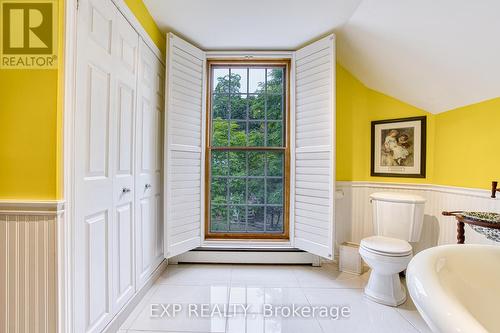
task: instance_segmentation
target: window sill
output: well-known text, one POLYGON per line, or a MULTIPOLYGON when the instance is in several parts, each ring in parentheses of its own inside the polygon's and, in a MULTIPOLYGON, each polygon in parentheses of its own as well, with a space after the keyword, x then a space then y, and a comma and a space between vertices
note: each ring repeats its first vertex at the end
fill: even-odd
POLYGON ((243 240, 239 239, 237 240, 205 240, 199 249, 223 249, 221 250, 228 249, 239 250, 244 249, 253 250, 257 249, 261 250, 266 249, 277 249, 296 250, 291 244, 289 240, 243 240))

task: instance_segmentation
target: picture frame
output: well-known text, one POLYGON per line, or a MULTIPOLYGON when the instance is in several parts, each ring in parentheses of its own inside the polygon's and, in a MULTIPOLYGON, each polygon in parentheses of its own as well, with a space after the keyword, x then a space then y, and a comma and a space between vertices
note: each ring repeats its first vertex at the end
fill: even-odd
POLYGON ((380 177, 426 178, 426 134, 427 116, 414 117, 373 121, 371 123, 371 176, 380 177))

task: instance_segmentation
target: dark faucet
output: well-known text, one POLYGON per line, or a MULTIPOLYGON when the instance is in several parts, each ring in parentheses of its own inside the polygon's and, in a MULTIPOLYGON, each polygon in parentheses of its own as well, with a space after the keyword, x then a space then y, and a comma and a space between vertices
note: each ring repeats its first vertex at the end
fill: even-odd
POLYGON ((497 180, 492 182, 492 187, 491 198, 496 198, 496 192, 500 192, 500 188, 497 188, 498 184, 497 180))

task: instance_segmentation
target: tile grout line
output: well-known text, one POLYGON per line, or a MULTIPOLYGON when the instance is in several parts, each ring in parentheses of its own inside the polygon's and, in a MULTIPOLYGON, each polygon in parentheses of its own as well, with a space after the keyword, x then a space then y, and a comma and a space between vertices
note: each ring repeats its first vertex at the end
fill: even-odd
MULTIPOLYGON (((309 298, 308 296, 307 298, 307 294, 305 290, 307 288, 302 287, 302 285, 299 280, 296 273, 296 271, 294 268, 293 272, 297 279, 299 284, 299 288, 304 296, 309 306, 312 307, 313 305, 309 298)), ((314 318, 314 320, 317 324, 321 331, 321 332, 326 333, 328 333, 323 328, 320 321, 316 318, 314 318)))
MULTIPOLYGON (((395 311, 407 322, 417 331, 415 332, 423 333, 409 320, 399 311, 398 310, 397 308, 394 308, 394 312, 395 311)), ((406 303, 408 301, 407 299, 406 303)))
MULTIPOLYGON (((273 274, 273 269, 279 272, 291 272, 294 277, 288 281, 288 277, 285 282, 292 282, 294 285, 287 285, 283 286, 272 283, 270 285, 252 282, 244 279, 240 283, 242 287, 247 288, 253 287, 263 289, 263 290, 276 288, 285 289, 295 289, 300 293, 300 297, 305 300, 304 305, 312 306, 312 298, 315 294, 308 296, 308 292, 317 292, 318 290, 339 291, 350 291, 357 294, 362 293, 361 288, 324 286, 316 287, 308 287, 304 286, 304 281, 307 286, 307 275, 305 280, 301 283, 300 275, 302 267, 280 267, 272 266, 268 273, 273 274)), ((172 284, 168 283, 164 284, 159 283, 159 278, 155 283, 149 296, 143 299, 143 306, 139 309, 135 317, 127 328, 123 328, 124 332, 132 333, 132 328, 141 313, 146 307, 148 302, 158 291, 161 286, 184 286, 188 288, 197 287, 210 288, 211 285, 217 284, 224 285, 226 290, 226 304, 229 309, 233 287, 237 287, 235 281, 237 266, 233 264, 229 265, 214 265, 217 274, 224 272, 225 282, 220 281, 214 282, 205 281, 201 284, 172 284), (229 274, 226 273, 229 268, 229 274), (229 275, 229 280, 226 279, 229 275)), ((417 332, 424 333, 397 308, 390 308, 395 311, 400 315, 396 317, 404 319, 403 322, 407 324, 417 332)), ((313 319, 319 327, 319 331, 325 333, 327 332, 318 318, 313 319)), ((229 317, 225 317, 223 332, 229 332, 229 317)), ((195 274, 197 269, 203 269, 204 266, 193 265, 181 269, 194 269, 195 274)), ((263 267, 267 268, 270 266, 256 265, 255 270, 249 270, 259 276, 258 268, 263 267)), ((321 273, 325 272, 330 273, 325 268, 321 268, 317 271, 321 273)), ((138 330, 138 332, 160 332, 153 330, 146 330, 138 330)), ((248 299, 244 299, 246 305, 247 303, 248 299)), ((210 281, 214 278, 210 275, 210 281)), ((264 297, 265 303, 268 297, 264 297)), ((168 282, 168 278, 163 281, 168 282)), ((161 332, 171 332, 163 330, 161 332)), ((410 313, 413 310, 409 309, 410 313)), ((266 322, 264 317, 264 323, 266 322)))
MULTIPOLYGON (((227 295, 228 301, 227 299, 228 309, 229 307, 231 294, 232 286, 232 276, 233 272, 234 264, 231 264, 230 267, 229 281, 228 290, 228 297, 227 295)), ((226 317, 225 320, 225 327, 224 332, 227 333, 229 328, 229 318, 226 317)))

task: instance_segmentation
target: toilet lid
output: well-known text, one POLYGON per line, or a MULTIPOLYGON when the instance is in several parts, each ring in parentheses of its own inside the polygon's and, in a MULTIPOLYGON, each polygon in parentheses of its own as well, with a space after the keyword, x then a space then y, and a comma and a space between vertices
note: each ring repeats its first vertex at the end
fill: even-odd
POLYGON ((391 254, 408 254, 412 252, 412 248, 410 244, 406 241, 394 238, 387 237, 381 236, 373 236, 362 239, 360 246, 366 248, 364 249, 371 250, 377 252, 391 254))

